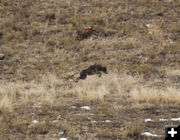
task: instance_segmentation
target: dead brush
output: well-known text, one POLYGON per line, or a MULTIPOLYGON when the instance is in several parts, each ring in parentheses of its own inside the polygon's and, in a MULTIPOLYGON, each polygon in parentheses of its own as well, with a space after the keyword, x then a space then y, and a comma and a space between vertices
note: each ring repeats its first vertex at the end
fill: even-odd
POLYGON ((31 134, 47 134, 49 131, 48 124, 46 123, 40 122, 42 123, 38 123, 28 129, 28 133, 31 134))
POLYGON ((129 138, 138 139, 138 138, 142 132, 145 126, 141 120, 138 120, 138 121, 131 123, 127 124, 129 123, 125 124, 125 128, 123 132, 122 132, 124 137, 127 138, 129 138))
POLYGON ((147 78, 153 74, 154 75, 159 75, 161 71, 158 67, 154 66, 151 64, 142 64, 140 65, 135 67, 135 71, 140 75, 143 75, 145 79, 146 78, 147 78))
POLYGON ((86 39, 93 35, 98 35, 98 32, 91 26, 87 28, 86 28, 82 31, 77 31, 77 35, 76 39, 80 41, 84 39, 86 39))

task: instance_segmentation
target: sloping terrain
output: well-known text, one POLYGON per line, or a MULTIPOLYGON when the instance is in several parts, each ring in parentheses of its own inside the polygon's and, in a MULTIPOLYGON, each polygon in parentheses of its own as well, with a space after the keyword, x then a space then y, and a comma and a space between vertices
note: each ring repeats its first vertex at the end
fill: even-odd
POLYGON ((18 139, 16 140, 25 139, 58 139, 62 138, 82 140, 91 139, 104 140, 114 139, 155 139, 159 140, 164 138, 164 126, 170 124, 179 124, 171 118, 180 118, 180 25, 180 0, 174 0, 95 0, 12 0, 0 0, 0 53, 5 54, 5 58, 0 61, 0 139, 18 139), (104 74, 99 78, 97 75, 89 76, 84 80, 75 81, 81 71, 89 66, 94 64, 98 64, 106 67, 109 74, 104 74), (82 31, 90 26, 99 33, 81 40, 77 40, 78 32, 82 31), (150 132, 159 136, 151 137, 140 135, 144 132, 150 132), (148 117, 154 121, 145 122, 148 117))

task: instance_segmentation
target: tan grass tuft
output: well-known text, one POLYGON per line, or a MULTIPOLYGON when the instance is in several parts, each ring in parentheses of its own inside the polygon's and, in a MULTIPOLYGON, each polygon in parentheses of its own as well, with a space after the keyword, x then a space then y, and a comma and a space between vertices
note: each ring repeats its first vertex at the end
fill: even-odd
POLYGON ((143 122, 140 120, 137 121, 130 124, 127 123, 125 126, 125 128, 123 132, 123 136, 127 138, 127 137, 132 138, 137 138, 137 137, 141 135, 139 134, 141 134, 143 130, 145 125, 144 126, 143 122))
POLYGON ((4 114, 2 113, 8 113, 12 111, 12 103, 11 99, 8 98, 8 96, 6 96, 2 97, 2 99, 0 101, 0 113, 4 114))
POLYGON ((141 102, 156 103, 164 102, 171 103, 171 102, 179 104, 180 102, 180 90, 175 88, 168 88, 164 90, 160 89, 147 88, 143 87, 138 87, 140 88, 135 88, 132 90, 130 96, 131 94, 131 99, 135 101, 141 102))

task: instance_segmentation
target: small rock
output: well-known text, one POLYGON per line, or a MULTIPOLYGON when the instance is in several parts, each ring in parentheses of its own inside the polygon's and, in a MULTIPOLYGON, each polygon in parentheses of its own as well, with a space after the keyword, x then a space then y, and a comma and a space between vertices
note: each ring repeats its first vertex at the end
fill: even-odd
POLYGON ((72 106, 73 109, 77 108, 75 107, 77 106, 72 106))
POLYGON ((169 3, 175 1, 173 0, 165 0, 163 1, 169 3))
POLYGON ((0 60, 2 60, 6 57, 5 56, 4 54, 0 54, 0 60))
POLYGON ((52 123, 57 123, 59 121, 57 120, 53 120, 52 123))
POLYGON ((92 123, 94 123, 98 122, 94 120, 92 121, 90 122, 92 123))
POLYGON ((61 131, 60 130, 59 135, 63 135, 65 133, 64 129, 63 131, 61 131))
POLYGON ((150 24, 146 24, 146 28, 147 27, 149 28, 153 26, 150 24))
POLYGON ((62 117, 63 116, 59 115, 58 114, 57 119, 62 119, 62 117))

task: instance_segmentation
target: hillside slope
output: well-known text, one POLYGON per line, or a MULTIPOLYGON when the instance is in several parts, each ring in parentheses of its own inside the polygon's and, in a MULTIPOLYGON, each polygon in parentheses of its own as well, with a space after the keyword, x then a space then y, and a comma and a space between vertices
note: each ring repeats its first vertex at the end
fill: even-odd
POLYGON ((0 139, 58 139, 63 136, 72 139, 148 139, 146 136, 140 135, 143 131, 151 131, 161 136, 150 139, 161 139, 164 135, 164 125, 177 123, 169 120, 174 117, 180 117, 180 30, 180 0, 108 0, 40 0, 0 0, 0 53, 5 54, 5 58, 0 61, 0 125, 0 139), (90 76, 85 80, 81 80, 77 83, 74 81, 82 70, 93 64, 98 64, 107 67, 108 73, 100 78, 96 75, 90 76), (87 38, 80 40, 77 39, 78 33, 90 26, 98 33, 87 38), (152 124, 143 122, 148 116, 155 120, 152 124), (90 106, 91 110, 84 110, 79 107, 87 105, 90 106), (167 118, 167 122, 159 122, 159 118, 167 118), (33 120, 38 120, 37 124, 31 124, 33 120), (63 130, 63 135, 58 132, 63 130), (57 118, 60 114, 61 118, 57 118), (140 123, 142 127, 137 124, 140 123))

